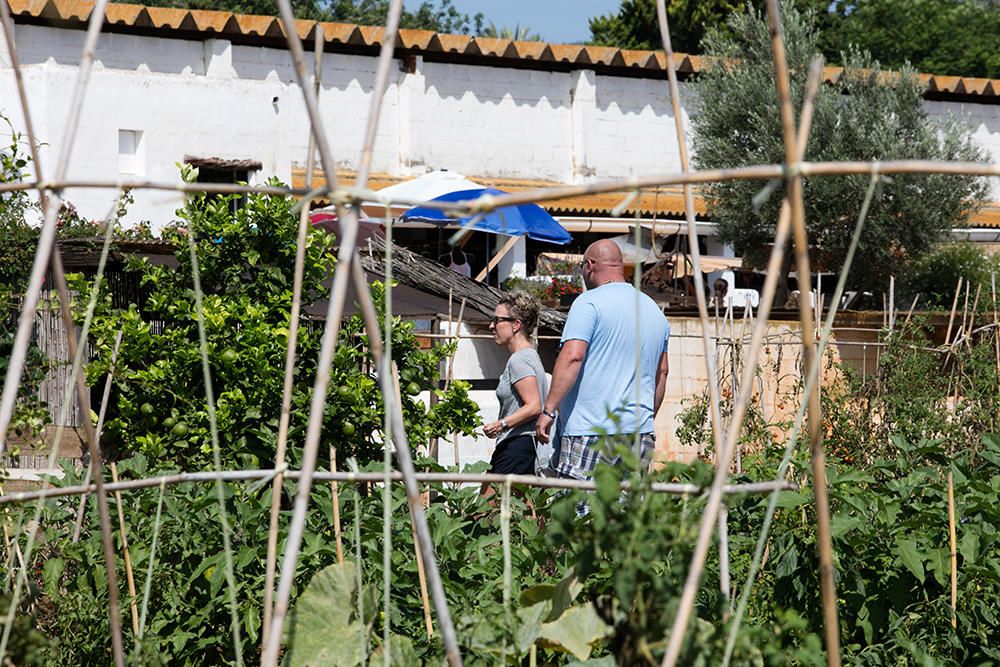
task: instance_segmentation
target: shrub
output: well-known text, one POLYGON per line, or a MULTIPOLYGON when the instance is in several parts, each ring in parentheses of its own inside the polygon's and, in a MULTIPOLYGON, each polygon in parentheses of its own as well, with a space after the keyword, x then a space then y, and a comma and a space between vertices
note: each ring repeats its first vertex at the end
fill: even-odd
POLYGON ((982 290, 983 297, 978 304, 984 310, 990 309, 988 297, 991 293, 992 280, 1000 279, 1000 256, 989 254, 975 244, 967 242, 957 242, 942 245, 912 265, 904 274, 901 287, 904 300, 909 301, 919 294, 924 308, 951 309, 958 279, 962 277, 963 285, 970 285, 971 295, 975 294, 977 288, 982 290))

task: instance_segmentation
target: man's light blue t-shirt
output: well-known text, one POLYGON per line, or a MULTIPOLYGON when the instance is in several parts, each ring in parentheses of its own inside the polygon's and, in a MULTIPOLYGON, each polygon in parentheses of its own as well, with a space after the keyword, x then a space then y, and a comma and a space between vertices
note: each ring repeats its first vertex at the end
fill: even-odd
POLYGON ((649 432, 653 431, 655 381, 660 355, 667 351, 670 328, 668 322, 655 302, 628 283, 615 282, 586 291, 575 300, 568 314, 561 341, 580 340, 588 343, 588 350, 577 380, 560 404, 559 433, 563 436, 649 432), (637 337, 639 345, 639 377, 636 379, 636 355, 637 337), (639 391, 637 405, 636 386, 637 380, 639 391))

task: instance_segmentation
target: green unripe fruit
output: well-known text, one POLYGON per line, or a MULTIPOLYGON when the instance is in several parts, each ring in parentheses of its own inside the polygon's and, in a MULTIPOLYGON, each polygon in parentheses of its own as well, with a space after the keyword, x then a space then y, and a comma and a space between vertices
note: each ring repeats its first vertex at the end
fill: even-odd
POLYGON ((407 393, 412 396, 415 396, 421 393, 421 387, 415 382, 410 382, 407 386, 407 393))
POLYGON ((155 410, 153 405, 147 402, 140 405, 140 411, 143 415, 148 416, 152 416, 155 410))
POLYGON ((231 348, 224 351, 220 356, 221 361, 225 364, 231 364, 237 360, 238 356, 237 352, 231 348))
POLYGON ((187 425, 183 422, 178 422, 172 427, 171 432, 172 435, 179 438, 184 437, 188 434, 189 430, 187 425))
POLYGON ((356 432, 356 427, 350 422, 344 422, 341 428, 344 435, 349 437, 354 435, 356 432))
POLYGON ((169 418, 164 419, 162 425, 163 423, 164 428, 168 429, 172 429, 177 423, 176 419, 172 417, 167 417, 169 418))

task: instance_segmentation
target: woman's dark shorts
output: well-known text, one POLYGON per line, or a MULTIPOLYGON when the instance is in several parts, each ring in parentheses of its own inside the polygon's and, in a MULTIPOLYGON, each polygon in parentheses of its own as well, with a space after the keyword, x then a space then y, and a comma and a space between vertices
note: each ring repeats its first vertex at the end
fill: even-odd
POLYGON ((490 461, 490 473, 499 474, 535 475, 535 463, 536 455, 533 437, 528 434, 509 438, 498 443, 490 461))

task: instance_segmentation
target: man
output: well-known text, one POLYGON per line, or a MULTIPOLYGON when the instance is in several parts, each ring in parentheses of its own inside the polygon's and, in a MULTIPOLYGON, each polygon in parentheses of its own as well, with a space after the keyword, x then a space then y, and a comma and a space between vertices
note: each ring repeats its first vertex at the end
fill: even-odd
POLYGON ((600 240, 587 248, 582 267, 587 290, 575 300, 569 312, 562 336, 561 349, 554 368, 548 394, 536 427, 538 440, 548 443, 558 407, 559 426, 558 461, 554 466, 559 477, 589 480, 599 459, 616 465, 621 458, 599 443, 604 435, 621 435, 620 441, 634 447, 634 433, 640 433, 639 451, 635 451, 644 469, 649 464, 655 443, 653 417, 663 398, 668 370, 667 351, 669 324, 654 301, 625 281, 621 251, 612 240, 600 240))

